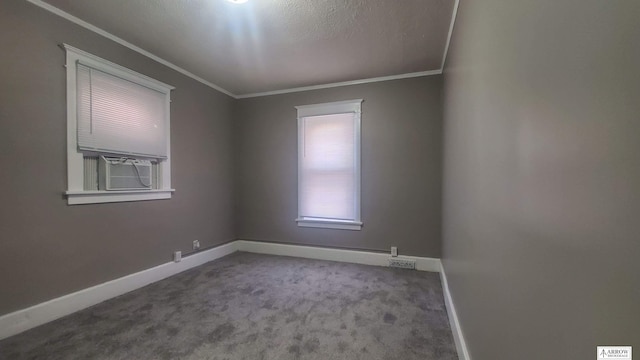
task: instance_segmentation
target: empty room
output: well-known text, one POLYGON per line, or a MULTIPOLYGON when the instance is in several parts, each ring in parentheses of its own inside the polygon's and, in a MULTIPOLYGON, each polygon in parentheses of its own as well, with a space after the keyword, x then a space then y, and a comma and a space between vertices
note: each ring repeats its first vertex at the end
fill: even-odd
POLYGON ((6 190, 0 208, 0 359, 401 359, 446 360, 631 359, 640 346, 640 1, 628 0, 3 0, 0 6, 0 185, 6 190))

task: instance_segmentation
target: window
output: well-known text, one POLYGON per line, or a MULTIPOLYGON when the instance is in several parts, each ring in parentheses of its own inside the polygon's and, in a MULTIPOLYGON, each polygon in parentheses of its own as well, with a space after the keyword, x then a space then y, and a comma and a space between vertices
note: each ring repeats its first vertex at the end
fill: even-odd
POLYGON ((170 93, 173 87, 69 46, 65 44, 67 75, 67 159, 68 187, 66 193, 69 205, 78 204, 165 199, 171 198, 170 161, 170 93))
POLYGON ((298 122, 298 216, 296 220, 299 226, 355 230, 360 230, 362 225, 360 218, 360 129, 361 99, 304 106, 297 106, 298 122))

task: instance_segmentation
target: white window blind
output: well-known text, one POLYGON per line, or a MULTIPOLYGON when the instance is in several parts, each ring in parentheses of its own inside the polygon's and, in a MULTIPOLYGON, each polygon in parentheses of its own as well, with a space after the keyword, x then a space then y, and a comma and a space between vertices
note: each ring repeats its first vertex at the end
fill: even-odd
POLYGON ((167 94, 79 63, 77 67, 77 117, 78 149, 87 151, 150 157, 163 159, 167 158, 167 133, 168 117, 167 94))
POLYGON ((355 220, 355 164, 354 139, 355 135, 354 112, 341 114, 317 116, 303 118, 303 157, 301 173, 300 216, 305 217, 351 220, 355 220))
POLYGON ((297 107, 298 111, 299 141, 299 208, 297 221, 299 226, 325 227, 356 230, 360 230, 360 138, 360 99, 342 102, 301 106, 297 107))

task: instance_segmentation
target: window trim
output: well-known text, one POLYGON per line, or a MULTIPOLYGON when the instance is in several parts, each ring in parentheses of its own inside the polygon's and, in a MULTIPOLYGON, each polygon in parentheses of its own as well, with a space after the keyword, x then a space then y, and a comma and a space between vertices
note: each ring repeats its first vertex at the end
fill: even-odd
POLYGON ((298 140, 298 215, 295 221, 299 227, 327 228, 331 229, 352 230, 361 230, 363 223, 361 220, 361 105, 363 99, 350 100, 298 106, 294 106, 297 110, 298 140), (303 159, 301 155, 303 152, 303 119, 306 117, 338 114, 341 113, 355 113, 354 119, 355 125, 354 137, 355 157, 355 187, 354 191, 355 205, 355 220, 330 219, 311 217, 303 217, 300 213, 301 206, 302 180, 302 163, 303 159))
POLYGON ((66 44, 61 45, 66 51, 67 125, 67 189, 65 193, 68 205, 149 200, 170 199, 175 189, 171 188, 170 122, 170 92, 174 87, 128 69, 66 44), (81 63, 107 73, 161 92, 166 95, 165 110, 167 158, 162 161, 162 189, 122 191, 106 191, 84 190, 84 172, 83 153, 78 150, 77 127, 77 63, 81 63))

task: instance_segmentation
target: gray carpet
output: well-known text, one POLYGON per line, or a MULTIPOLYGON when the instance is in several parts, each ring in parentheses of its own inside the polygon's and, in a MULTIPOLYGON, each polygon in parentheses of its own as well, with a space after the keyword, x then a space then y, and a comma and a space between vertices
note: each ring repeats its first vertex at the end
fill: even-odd
POLYGON ((315 260, 244 253, 236 253, 7 339, 0 341, 0 359, 271 359, 401 359, 446 360, 457 359, 443 298, 439 275, 433 273, 315 260))

